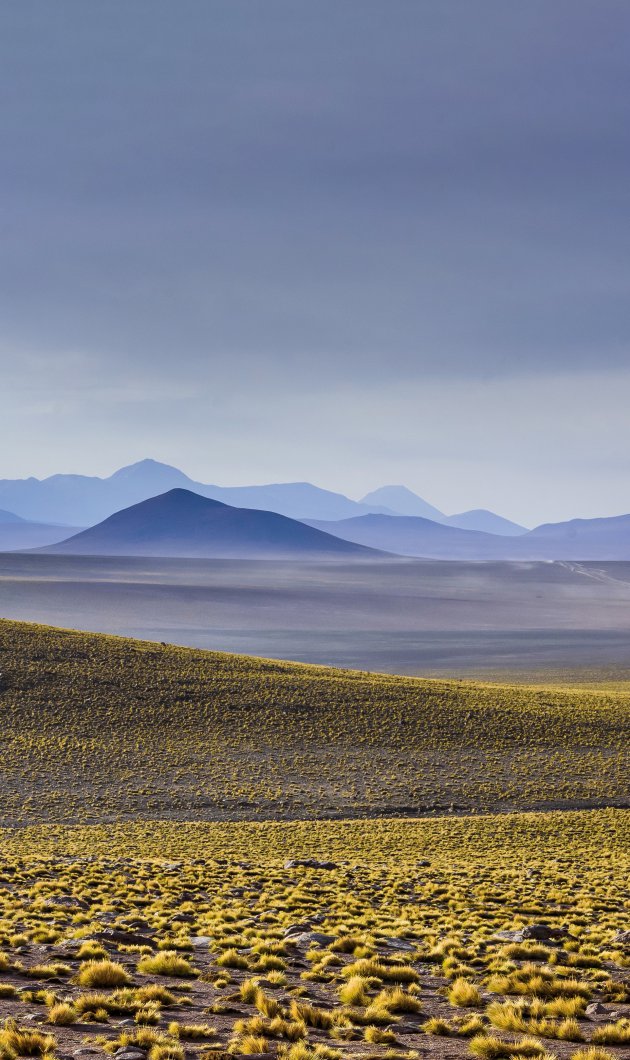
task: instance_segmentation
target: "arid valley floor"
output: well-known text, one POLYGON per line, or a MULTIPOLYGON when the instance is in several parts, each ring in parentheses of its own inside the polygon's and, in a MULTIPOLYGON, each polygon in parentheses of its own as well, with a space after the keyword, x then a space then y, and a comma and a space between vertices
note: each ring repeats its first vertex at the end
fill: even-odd
POLYGON ((578 670, 579 680, 607 681, 630 676, 630 563, 468 562, 393 558, 367 562, 288 562, 56 556, 0 553, 0 588, 3 617, 204 648, 364 670, 426 676, 537 679, 567 683, 567 675, 578 670))

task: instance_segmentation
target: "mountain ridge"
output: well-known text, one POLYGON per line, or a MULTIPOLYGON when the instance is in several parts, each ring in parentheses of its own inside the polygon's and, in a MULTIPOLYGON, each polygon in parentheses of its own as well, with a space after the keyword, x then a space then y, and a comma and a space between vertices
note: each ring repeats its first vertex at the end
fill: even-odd
POLYGON ((177 486, 165 493, 120 510, 94 526, 40 551, 50 554, 147 556, 209 558, 326 557, 361 558, 376 554, 368 548, 342 539, 277 513, 234 507, 177 486))
POLYGON ((258 486, 224 487, 197 482, 175 467, 150 459, 146 459, 119 469, 108 477, 56 474, 43 479, 31 478, 12 480, 0 480, 0 505, 18 513, 24 518, 41 522, 72 524, 76 526, 92 526, 124 508, 177 487, 235 506, 276 512, 295 519, 318 518, 345 518, 366 513, 369 509, 344 495, 306 483, 274 483, 258 486))
POLYGON ((395 554, 419 558, 512 561, 630 561, 630 515, 544 524, 524 534, 505 536, 451 526, 418 517, 370 515, 335 522, 315 521, 309 524, 352 541, 395 554))
POLYGON ((197 482, 176 467, 148 458, 118 469, 107 477, 55 474, 43 479, 31 478, 0 481, 0 506, 14 511, 24 518, 40 522, 70 524, 74 526, 92 526, 125 507, 178 487, 238 507, 272 511, 303 521, 322 519, 338 520, 366 514, 386 514, 393 515, 416 514, 442 522, 458 524, 457 519, 464 519, 466 528, 512 533, 515 525, 493 513, 481 512, 463 513, 461 517, 446 515, 404 486, 384 487, 358 501, 338 492, 325 489, 304 481, 243 486, 221 486, 197 482), (390 505, 378 503, 380 493, 390 498, 390 505), (475 518, 481 518, 481 525, 475 525, 475 518), (494 527, 488 525, 488 518, 494 521, 494 527), (376 501, 367 503, 372 495, 376 501))

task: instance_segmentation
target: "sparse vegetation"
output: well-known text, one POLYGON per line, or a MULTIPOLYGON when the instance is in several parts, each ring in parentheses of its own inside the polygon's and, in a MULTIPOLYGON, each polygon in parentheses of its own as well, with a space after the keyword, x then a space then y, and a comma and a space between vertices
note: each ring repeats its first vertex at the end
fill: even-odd
MULTIPOLYGON (((294 818, 300 809, 322 813, 339 794, 339 805, 375 806, 391 779, 395 751, 401 762, 383 809, 420 792, 438 757, 451 764, 464 748, 475 760, 476 781, 460 765, 448 788, 478 806, 501 791, 500 805, 516 800, 543 803, 552 796, 540 771, 544 757, 552 778, 568 768, 566 792, 589 791, 589 801, 606 801, 618 787, 617 763, 623 740, 623 696, 541 692, 375 678, 55 632, 48 646, 45 631, 26 626, 28 650, 17 665, 9 653, 2 699, 8 720, 5 746, 11 826, 0 831, 0 1060, 71 1055, 84 1046, 109 1054, 132 1047, 151 1060, 206 1060, 273 1053, 280 1060, 414 1060, 421 1054, 485 1060, 620 1060, 630 1038, 630 957, 619 933, 627 929, 630 815, 622 809, 415 818, 395 816, 358 820, 203 821, 199 817, 242 813, 294 818), (49 760, 52 779, 75 755, 77 764, 65 791, 55 789, 45 806, 41 763, 49 760), (601 736, 610 767, 578 773, 601 736), (37 779, 20 811, 10 785, 37 779), (84 793, 92 824, 68 825, 84 793), (587 1004, 604 1005, 603 1018, 585 1019, 587 1004), (148 717, 161 736, 147 743, 148 717), (101 802, 110 772, 112 804, 101 802), (476 724, 456 723, 470 709, 476 724), (62 726, 64 694, 71 726, 62 726), (32 1025, 33 1020, 50 1025, 53 1036, 32 1025), (226 778, 238 759, 241 776, 226 778), (193 814, 191 791, 203 806, 193 814), (533 939, 520 929, 537 924, 533 939), (35 712, 44 696, 50 708, 35 712)), ((5 651, 10 646, 17 627, 1 623, 5 651)))
POLYGON ((180 820, 292 819, 340 816, 450 814, 484 810, 596 806, 627 801, 628 691, 613 690, 511 687, 456 681, 434 681, 368 674, 206 652, 0 621, 3 739, 0 751, 0 824, 169 818, 180 820), (280 733, 283 753, 276 752, 280 733))

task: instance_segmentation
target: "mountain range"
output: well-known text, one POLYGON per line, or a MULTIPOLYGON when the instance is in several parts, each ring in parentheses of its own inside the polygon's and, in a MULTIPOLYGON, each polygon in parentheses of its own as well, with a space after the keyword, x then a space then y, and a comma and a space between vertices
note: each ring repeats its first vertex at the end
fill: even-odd
POLYGON ((455 516, 447 516, 403 486, 387 486, 357 501, 306 482, 282 483, 253 486, 222 487, 194 481, 177 468, 149 459, 122 468, 107 478, 60 474, 41 480, 32 477, 19 480, 0 480, 0 506, 28 520, 49 524, 62 523, 83 527, 92 526, 123 508, 178 487, 236 507, 271 511, 299 520, 342 520, 367 514, 418 515, 451 525, 460 525, 499 534, 525 532, 523 528, 489 512, 465 512, 455 516))
POLYGON ((6 480, 0 483, 0 552, 47 548, 59 553, 215 557, 311 556, 330 555, 370 557, 369 550, 411 557, 474 560, 630 560, 630 515, 546 524, 529 531, 485 509, 448 517, 403 486, 386 486, 356 501, 302 482, 250 487, 218 487, 195 484, 177 469, 152 461, 141 461, 105 479, 60 475, 46 479, 6 480), (279 510, 325 512, 325 516, 295 518, 279 510), (221 498, 207 496, 212 491, 222 494, 221 498), (196 488, 181 487, 182 480, 196 488), (107 514, 93 518, 104 509, 107 514))
POLYGON ((333 521, 312 521, 310 525, 353 542, 394 554, 422 558, 470 560, 550 561, 557 560, 619 560, 630 561, 630 515, 588 520, 578 519, 555 524, 546 524, 518 536, 503 536, 449 526, 420 517, 395 517, 371 514, 347 520, 333 521))
POLYGON ((368 548, 344 540, 274 512, 237 508, 180 488, 175 488, 163 494, 135 504, 112 515, 93 527, 80 532, 67 540, 47 547, 43 551, 53 554, 259 559, 264 558, 368 558, 377 554, 368 548))
POLYGON ((69 526, 52 525, 28 521, 9 512, 0 511, 0 553, 29 549, 34 549, 64 540, 77 529, 69 526))

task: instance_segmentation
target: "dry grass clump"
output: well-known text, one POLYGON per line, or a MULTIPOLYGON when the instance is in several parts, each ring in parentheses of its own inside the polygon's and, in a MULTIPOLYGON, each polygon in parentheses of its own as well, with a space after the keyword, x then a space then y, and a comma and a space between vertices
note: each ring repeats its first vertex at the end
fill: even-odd
POLYGON ((570 1060, 615 1060, 615 1057, 609 1051, 593 1046, 581 1049, 572 1054, 570 1060))
POLYGON ((529 995, 542 998, 590 998, 592 994, 592 987, 587 983, 571 978, 563 978, 548 971, 533 963, 528 963, 517 970, 506 975, 492 975, 488 981, 487 986, 489 991, 499 994, 529 995))
POLYGON ((81 964, 75 978, 77 985, 84 987, 107 987, 111 988, 125 986, 131 982, 131 978, 121 963, 107 960, 90 960, 81 964))
POLYGON ((8 1018, 0 1032, 0 1057, 4 1060, 13 1060, 17 1057, 51 1057, 57 1045, 56 1039, 51 1035, 36 1030, 19 1027, 16 1021, 8 1018))
POLYGON ((385 1045, 397 1045, 396 1035, 393 1031, 380 1028, 376 1026, 367 1026, 364 1031, 364 1035, 365 1041, 374 1044, 385 1045))
POLYGON ((605 1024, 597 1027, 594 1031, 591 1037, 592 1042, 596 1044, 616 1046, 620 1046, 626 1044, 630 1044, 630 1019, 620 1019, 614 1023, 605 1024))
POLYGON ((376 959, 361 959, 346 966, 343 970, 343 975, 349 979, 358 977, 375 979, 385 982, 408 983, 417 983, 419 979, 418 973, 412 968, 406 965, 394 964, 386 964, 376 959))
POLYGON ((64 1026, 68 1026, 73 1024, 79 1019, 79 1014, 76 1008, 70 1003, 59 1002, 51 1006, 48 1011, 46 1019, 48 1023, 64 1026))
POLYGON ((449 989, 447 996, 451 1004, 460 1007, 478 1007, 483 1003, 479 989, 473 984, 463 977, 457 977, 449 989))
POLYGON ((367 1005, 369 998, 369 987, 371 981, 369 977, 356 975, 351 975, 347 982, 341 985, 338 990, 338 995, 340 1000, 343 1004, 363 1006, 367 1005))
POLYGON ((212 1027, 207 1024, 181 1024, 174 1021, 169 1024, 168 1033, 173 1037, 188 1041, 193 1041, 216 1037, 216 1028, 212 1027))
POLYGON ((137 966, 137 971, 144 975, 158 975, 176 977, 191 978, 197 974, 188 961, 173 950, 164 950, 151 956, 147 955, 140 960, 137 966))
POLYGON ((545 1047, 537 1039, 526 1037, 517 1042, 507 1041, 491 1035, 481 1035, 473 1038, 470 1043, 470 1051, 482 1060, 502 1060, 513 1057, 540 1057, 546 1054, 545 1047))

